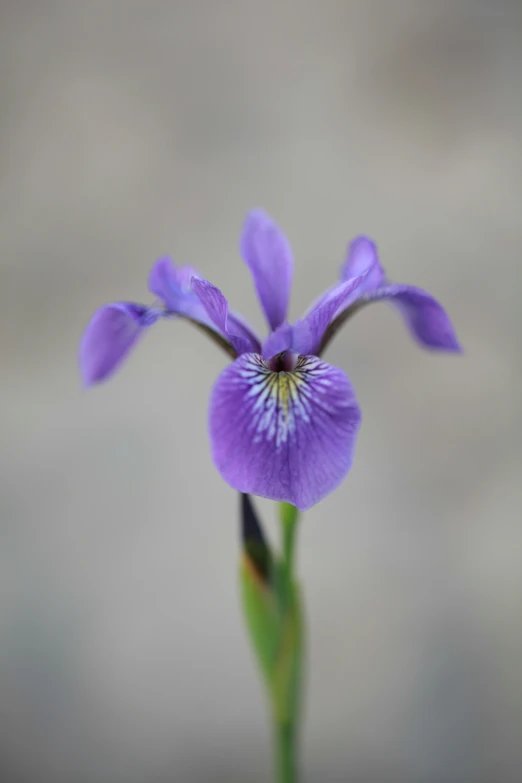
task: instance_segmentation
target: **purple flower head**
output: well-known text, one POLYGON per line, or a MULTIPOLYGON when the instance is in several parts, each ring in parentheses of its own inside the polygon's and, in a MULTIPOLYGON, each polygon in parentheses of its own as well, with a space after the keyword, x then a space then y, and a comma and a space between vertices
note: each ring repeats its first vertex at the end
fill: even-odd
POLYGON ((437 301, 422 289, 387 283, 373 241, 361 236, 350 243, 339 282, 318 298, 301 319, 292 325, 286 321, 293 269, 292 251, 286 237, 267 214, 257 209, 247 216, 241 238, 241 252, 249 269, 270 330, 263 342, 240 316, 229 311, 228 302, 220 290, 202 278, 190 267, 175 268, 167 257, 156 261, 149 276, 149 289, 162 302, 151 307, 127 302, 105 305, 93 316, 83 337, 80 353, 81 370, 86 386, 105 380, 119 367, 151 325, 162 319, 184 317, 197 325, 229 352, 234 361, 220 374, 210 395, 209 426, 212 457, 222 477, 236 490, 290 503, 305 511, 339 486, 351 467, 361 414, 351 383, 343 371, 322 361, 320 356, 335 333, 359 308, 373 301, 388 300, 399 310, 416 341, 428 348, 455 352, 460 350, 451 322, 437 301))

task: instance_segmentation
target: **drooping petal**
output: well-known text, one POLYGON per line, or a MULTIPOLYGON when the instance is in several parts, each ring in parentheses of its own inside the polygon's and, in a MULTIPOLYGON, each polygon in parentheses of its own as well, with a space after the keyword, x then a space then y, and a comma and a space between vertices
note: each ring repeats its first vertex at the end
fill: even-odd
POLYGON ((307 314, 293 326, 293 340, 292 349, 299 354, 315 354, 318 350, 325 331, 337 312, 342 308, 346 308, 351 303, 360 297, 365 281, 365 274, 338 284, 328 295, 318 301, 316 305, 309 310, 307 314))
POLYGON ((286 320, 291 287, 293 267, 292 251, 284 234, 270 217, 261 210, 253 210, 246 216, 241 239, 241 253, 251 272, 259 300, 272 331, 276 329, 286 320))
POLYGON ((352 240, 348 246, 346 258, 341 268, 341 280, 346 280, 357 276, 366 275, 362 288, 362 292, 367 292, 376 289, 384 280, 384 271, 380 263, 376 244, 372 240, 365 236, 358 236, 352 240))
POLYGON ((436 299, 424 290, 412 286, 400 285, 387 285, 379 288, 367 296, 369 302, 385 300, 395 305, 402 315, 408 328, 415 339, 423 346, 431 349, 455 352, 461 352, 461 348, 452 324, 446 312, 436 299))
POLYGON ((192 287, 205 311, 206 315, 217 328, 230 342, 239 354, 260 350, 259 342, 242 320, 229 313, 228 302, 220 290, 209 282, 200 278, 193 277, 192 282, 192 287))
POLYGON ((212 455, 219 472, 234 489, 276 500, 284 500, 303 510, 313 506, 341 483, 351 466, 356 438, 360 423, 360 411, 350 382, 342 371, 312 356, 301 356, 293 372, 272 372, 258 354, 243 354, 222 372, 213 389, 210 402, 209 425, 212 455))
POLYGON ((156 322, 160 314, 159 311, 139 304, 127 302, 117 302, 102 307, 92 317, 84 333, 80 347, 80 369, 84 384, 88 386, 105 380, 117 370, 149 326, 156 322))

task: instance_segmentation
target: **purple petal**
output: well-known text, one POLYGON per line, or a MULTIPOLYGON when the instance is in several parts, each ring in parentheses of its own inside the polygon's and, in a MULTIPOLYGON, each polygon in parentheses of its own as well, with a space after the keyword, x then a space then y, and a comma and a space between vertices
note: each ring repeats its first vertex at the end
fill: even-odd
POLYGON ((455 352, 461 352, 461 348, 451 322, 443 307, 429 294, 423 290, 412 286, 398 285, 390 285, 382 287, 369 295, 369 301, 387 300, 394 304, 401 313, 413 337, 424 346, 433 349, 455 352))
POLYGON ((300 354, 315 354, 319 348, 324 332, 338 311, 347 307, 360 297, 365 281, 364 275, 340 283, 317 302, 302 319, 296 322, 293 329, 293 350, 300 354))
MULTIPOLYGON (((340 281, 345 282, 356 277, 364 277, 356 296, 349 298, 343 302, 332 318, 347 308, 360 296, 375 289, 384 279, 384 271, 378 259, 377 248, 374 242, 365 236, 358 236, 348 246, 346 259, 341 268, 340 281)), ((337 295, 340 283, 336 283, 313 302, 306 312, 303 320, 320 306, 330 301, 337 295)))
POLYGON ((253 210, 248 214, 244 224, 241 240, 241 253, 251 272, 258 297, 271 329, 274 330, 286 320, 292 279, 293 263, 291 248, 284 234, 267 214, 260 210, 253 210))
POLYGON ((228 328, 230 332, 244 340, 245 350, 240 352, 260 352, 261 343, 254 331, 241 315, 232 311, 229 308, 228 315, 228 328))
POLYGON ((149 326, 155 323, 159 315, 158 311, 139 304, 124 302, 118 302, 101 307, 92 317, 82 338, 80 349, 80 368, 84 384, 88 386, 106 379, 117 370, 149 326))
POLYGON ((215 385, 211 396, 209 418, 210 439, 213 459, 223 478, 236 490, 290 503, 304 510, 314 505, 339 485, 351 467, 356 438, 360 423, 360 413, 351 384, 342 371, 312 356, 300 357, 294 372, 271 372, 258 354, 244 354, 222 372, 215 385))
POLYGON ((257 339, 239 318, 229 313, 228 302, 220 290, 209 282, 200 278, 193 277, 192 286, 209 319, 226 338, 232 343, 238 354, 259 350, 259 343, 257 339))
POLYGON ((263 343, 262 350, 262 359, 267 360, 289 349, 292 349, 293 341, 293 327, 289 324, 285 322, 267 337, 263 343))
POLYGON ((149 274, 148 284, 149 290, 159 298, 171 312, 208 324, 208 319, 206 313, 197 296, 192 289, 191 282, 192 278, 199 275, 194 268, 187 266, 176 268, 168 256, 157 260, 154 264, 149 274))
POLYGON ((378 253, 376 244, 370 239, 364 236, 359 236, 352 240, 348 247, 346 259, 341 269, 341 279, 345 280, 366 274, 366 276, 363 287, 363 292, 375 290, 384 280, 384 271, 379 261, 378 253))
MULTIPOLYGON (((161 299, 170 312, 186 317, 205 325, 229 340, 229 335, 212 317, 193 286, 193 281, 202 279, 193 267, 187 266, 176 268, 168 256, 155 262, 149 275, 149 290, 161 299)), ((259 351, 260 343, 254 332, 239 315, 229 312, 227 304, 228 319, 227 317, 228 328, 233 334, 245 340, 240 344, 248 351, 259 351)))

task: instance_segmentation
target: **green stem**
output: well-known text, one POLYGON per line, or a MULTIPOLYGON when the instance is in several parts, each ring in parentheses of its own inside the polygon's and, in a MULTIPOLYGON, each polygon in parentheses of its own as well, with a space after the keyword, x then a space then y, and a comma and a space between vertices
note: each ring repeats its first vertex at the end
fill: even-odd
POLYGON ((282 534, 282 582, 279 593, 280 609, 283 619, 283 631, 280 641, 280 667, 273 684, 276 708, 274 721, 276 749, 276 783, 297 783, 296 756, 296 744, 298 725, 301 647, 301 627, 300 612, 294 579, 294 556, 298 515, 298 510, 290 504, 279 503, 282 534))
POLYGON ((291 579, 293 575, 294 549, 296 525, 294 521, 289 521, 283 517, 282 523, 283 543, 283 560, 288 578, 291 579))
POLYGON ((295 727, 290 723, 278 723, 276 726, 276 783, 297 783, 297 773, 295 763, 295 727))
POLYGON ((285 574, 285 604, 289 595, 293 578, 295 540, 298 516, 298 510, 292 505, 285 503, 280 503, 280 514, 282 529, 282 545, 283 563, 285 574))

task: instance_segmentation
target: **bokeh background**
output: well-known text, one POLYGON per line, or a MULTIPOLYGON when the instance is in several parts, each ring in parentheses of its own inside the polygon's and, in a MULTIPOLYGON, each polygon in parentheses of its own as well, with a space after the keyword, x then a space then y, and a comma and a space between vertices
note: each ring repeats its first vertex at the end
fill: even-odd
MULTIPOLYGON (((429 355, 411 342, 394 310, 378 304, 362 312, 332 344, 327 358, 350 373, 365 416, 352 473, 340 489, 302 518, 298 567, 305 584, 309 638, 307 699, 302 748, 303 780, 384 783, 509 783, 522 775, 522 315, 522 8, 517 0, 259 2, 223 0, 2 0, 0 7, 0 337, 2 365, 0 424, 0 766, 5 783, 143 783, 268 780, 271 773, 270 733, 264 698, 241 621, 237 587, 238 497, 221 481, 210 460, 206 429, 208 391, 227 358, 184 322, 159 325, 110 384, 86 392, 77 372, 77 342, 94 308, 117 298, 149 302, 145 281, 150 264, 163 253, 196 266, 259 328, 264 329, 247 270, 238 255, 238 235, 246 209, 262 205, 286 229, 296 256, 292 317, 334 280, 348 240, 362 231, 376 238, 390 278, 428 288, 451 312, 466 356, 429 355)), ((278 532, 272 504, 257 504, 274 541, 278 532)))

